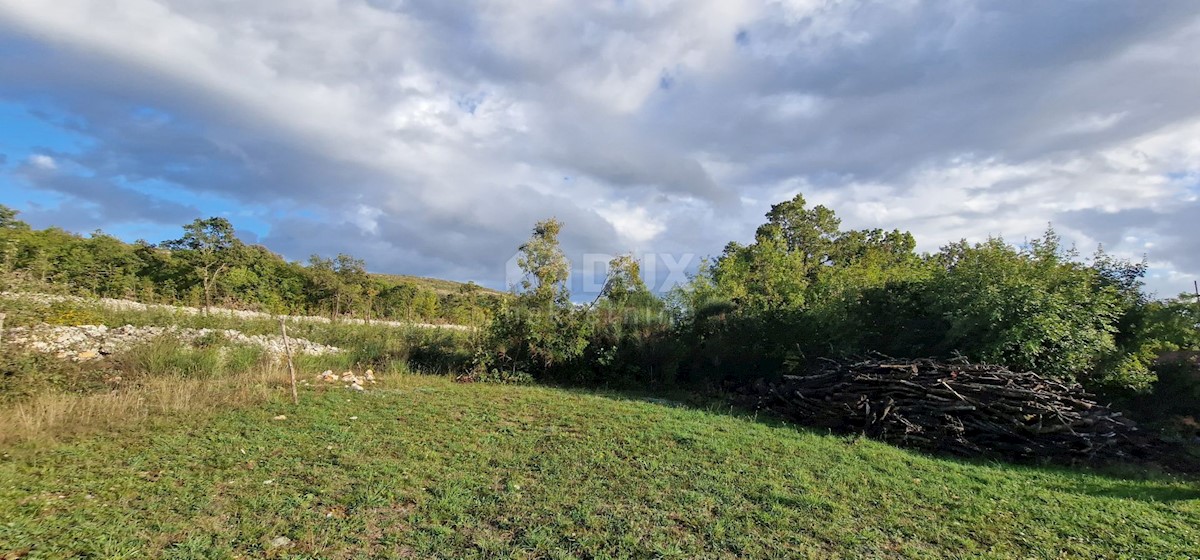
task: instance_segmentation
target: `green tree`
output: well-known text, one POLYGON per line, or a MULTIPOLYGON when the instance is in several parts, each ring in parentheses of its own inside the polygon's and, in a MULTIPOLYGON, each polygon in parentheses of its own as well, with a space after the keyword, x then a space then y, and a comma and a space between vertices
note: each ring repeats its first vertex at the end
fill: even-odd
POLYGON ((1058 237, 1051 228, 1043 238, 1031 241, 1026 248, 1018 250, 995 238, 973 246, 963 242, 948 245, 935 257, 941 266, 926 285, 932 306, 927 312, 937 314, 949 324, 938 347, 940 355, 957 351, 975 359, 1030 370, 1064 379, 1090 379, 1103 358, 1116 350, 1115 332, 1122 309, 1120 292, 1114 287, 1105 284, 1096 271, 1075 261, 1075 253, 1062 247, 1058 237))
POLYGON ((531 238, 519 248, 520 256, 517 261, 524 274, 520 284, 523 300, 542 306, 562 305, 569 302, 569 292, 566 285, 570 270, 570 264, 560 246, 558 238, 563 224, 556 219, 553 218, 536 223, 531 238))
POLYGON ((790 200, 773 205, 766 215, 768 222, 759 227, 756 233, 756 241, 761 242, 769 239, 782 241, 782 249, 788 253, 799 255, 804 274, 811 274, 819 266, 826 263, 831 257, 832 248, 839 234, 840 220, 832 210, 822 205, 809 208, 803 195, 797 194, 790 200))
POLYGON ((661 301, 656 298, 646 285, 642 277, 640 261, 631 254, 624 254, 616 257, 609 262, 605 283, 598 297, 603 301, 615 307, 629 307, 638 308, 657 307, 661 309, 661 301))
POLYGON ((184 226, 184 235, 180 239, 165 241, 162 245, 178 254, 181 260, 187 264, 202 286, 204 310, 206 314, 212 303, 212 294, 216 281, 230 267, 235 255, 244 245, 236 236, 232 224, 224 217, 212 217, 207 219, 198 219, 184 226))
POLYGON ((587 310, 572 305, 567 287, 570 264, 560 246, 558 239, 562 224, 554 218, 536 223, 530 240, 519 247, 518 263, 524 273, 516 298, 504 303, 492 321, 489 330, 489 350, 477 361, 480 368, 507 372, 511 375, 532 374, 542 378, 566 375, 573 371, 572 364, 581 357, 587 345, 592 324, 587 310))
POLYGON ((6 230, 11 231, 18 230, 29 231, 29 225, 17 218, 20 212, 7 206, 0 204, 0 230, 6 230))

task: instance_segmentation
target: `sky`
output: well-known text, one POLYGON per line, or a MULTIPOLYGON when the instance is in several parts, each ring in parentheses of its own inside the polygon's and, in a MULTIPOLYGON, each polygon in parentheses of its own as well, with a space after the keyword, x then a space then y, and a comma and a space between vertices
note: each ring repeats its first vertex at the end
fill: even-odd
POLYGON ((1004 0, 745 0, 478 1, 411 0, 1 0, 0 5, 0 203, 18 209, 30 224, 158 241, 180 236, 180 225, 202 216, 226 216, 246 241, 262 244, 292 260, 345 252, 365 259, 372 271, 440 277, 503 288, 512 281, 512 257, 536 221, 554 216, 564 222, 563 246, 575 266, 579 293, 595 288, 604 256, 631 252, 642 257, 660 290, 732 241, 749 242, 769 206, 798 194, 835 210, 848 228, 898 228, 913 232, 924 252, 951 242, 1000 236, 1018 245, 1050 226, 1087 256, 1100 244, 1116 255, 1149 261, 1148 288, 1162 297, 1190 290, 1200 271, 1200 8, 1193 0, 1015 2, 1004 0))

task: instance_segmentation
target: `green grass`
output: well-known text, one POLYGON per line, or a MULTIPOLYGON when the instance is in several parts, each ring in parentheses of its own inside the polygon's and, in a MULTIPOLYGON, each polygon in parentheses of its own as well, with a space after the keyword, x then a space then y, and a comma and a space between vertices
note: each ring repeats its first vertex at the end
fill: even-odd
POLYGON ((119 430, 53 445, 26 443, 5 450, 0 459, 0 553, 30 549, 30 558, 216 558, 239 557, 320 558, 519 558, 1070 557, 1181 558, 1196 554, 1200 535, 1200 487, 1191 482, 1159 477, 1130 480, 1067 470, 970 463, 931 458, 870 441, 820 435, 752 418, 603 395, 546 388, 453 383, 441 376, 394 376, 378 389, 360 395, 343 389, 305 389, 299 409, 279 395, 264 405, 189 417, 165 416, 119 430), (273 550, 267 543, 278 535, 290 538, 293 545, 273 550))
POLYGON ((175 376, 187 379, 218 379, 261 370, 272 361, 260 348, 249 346, 207 346, 191 347, 168 335, 162 335, 101 360, 79 363, 46 354, 6 347, 0 355, 0 405, 27 400, 34 397, 57 393, 81 395, 107 392, 115 387, 112 382, 117 376, 126 387, 139 381, 166 376, 175 376))

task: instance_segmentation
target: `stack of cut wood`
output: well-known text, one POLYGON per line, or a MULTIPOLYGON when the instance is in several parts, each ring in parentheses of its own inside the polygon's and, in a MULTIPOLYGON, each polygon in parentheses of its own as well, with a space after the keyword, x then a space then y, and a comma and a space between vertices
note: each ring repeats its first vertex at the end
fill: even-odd
POLYGON ((767 409, 804 425, 858 433, 894 443, 962 455, 988 455, 1015 458, 1094 459, 1123 457, 1131 451, 1134 425, 1119 413, 1096 403, 1079 385, 1051 380, 1030 372, 1017 373, 1000 366, 942 362, 933 360, 899 360, 886 359, 846 363, 831 362, 809 375, 789 376, 774 382, 760 381, 739 389, 743 399, 760 409, 767 409))

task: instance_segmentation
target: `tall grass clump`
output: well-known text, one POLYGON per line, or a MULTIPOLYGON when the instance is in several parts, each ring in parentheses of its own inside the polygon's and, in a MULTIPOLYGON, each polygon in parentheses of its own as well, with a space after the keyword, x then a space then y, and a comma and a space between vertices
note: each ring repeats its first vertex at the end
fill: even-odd
POLYGON ((8 420, 0 424, 0 442, 51 440, 59 437, 95 430, 110 430, 132 425, 165 413, 199 413, 264 401, 284 383, 284 372, 275 359, 256 347, 212 344, 191 348, 172 336, 162 336, 118 354, 93 362, 74 363, 47 355, 8 349, 0 359, 0 415, 8 420))
POLYGON ((202 414, 267 401, 283 383, 282 372, 277 368, 246 371, 219 379, 198 379, 175 375, 149 378, 108 392, 85 394, 56 391, 37 394, 16 403, 3 406, 0 413, 7 420, 0 424, 0 443, 7 444, 24 441, 52 441, 62 437, 98 431, 111 431, 133 426, 155 417, 172 414, 202 414))

